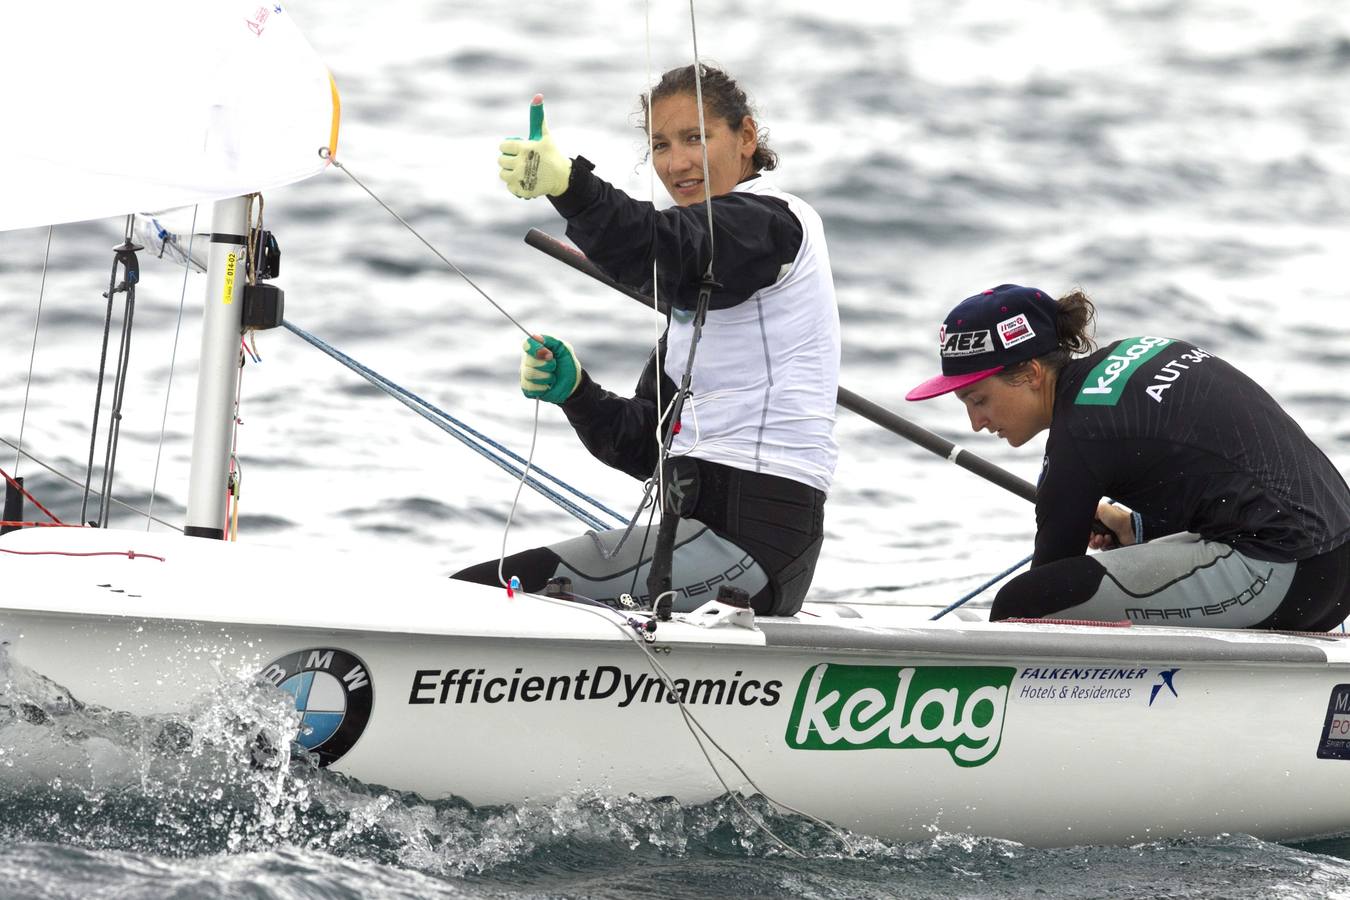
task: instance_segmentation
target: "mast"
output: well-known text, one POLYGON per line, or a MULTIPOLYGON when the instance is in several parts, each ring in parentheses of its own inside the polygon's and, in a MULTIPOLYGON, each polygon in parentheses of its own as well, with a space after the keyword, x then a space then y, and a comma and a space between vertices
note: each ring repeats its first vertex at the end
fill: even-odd
POLYGON ((240 374, 243 292, 245 281, 248 198, 240 197, 214 202, 213 209, 198 381, 185 534, 223 540, 229 458, 235 425, 234 407, 240 374))

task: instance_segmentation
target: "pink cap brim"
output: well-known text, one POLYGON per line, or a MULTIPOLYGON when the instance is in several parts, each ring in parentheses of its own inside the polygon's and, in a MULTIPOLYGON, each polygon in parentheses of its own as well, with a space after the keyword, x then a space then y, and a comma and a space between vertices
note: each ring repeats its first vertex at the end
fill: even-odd
POLYGON ((998 366, 982 371, 958 375, 938 375, 922 383, 907 393, 905 399, 909 401, 919 401, 929 399, 968 386, 1000 372, 1006 367, 998 366))

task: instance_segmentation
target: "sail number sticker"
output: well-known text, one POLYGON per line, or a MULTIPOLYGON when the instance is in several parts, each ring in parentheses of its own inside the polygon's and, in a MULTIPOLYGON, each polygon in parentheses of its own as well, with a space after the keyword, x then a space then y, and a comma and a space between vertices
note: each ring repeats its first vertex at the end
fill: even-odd
POLYGON ((237 265, 237 254, 234 252, 229 252, 226 258, 224 278, 223 299, 223 305, 231 305, 233 296, 237 265))

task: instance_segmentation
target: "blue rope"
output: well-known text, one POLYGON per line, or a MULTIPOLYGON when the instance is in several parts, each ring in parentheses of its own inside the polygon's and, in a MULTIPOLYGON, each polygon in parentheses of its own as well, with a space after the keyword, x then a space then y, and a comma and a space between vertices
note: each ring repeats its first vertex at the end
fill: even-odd
MULTIPOLYGON (((405 389, 335 348, 323 340, 288 321, 283 321, 283 327, 357 373, 381 390, 397 399, 519 480, 524 470, 512 465, 470 440, 469 435, 523 465, 526 460, 417 395, 405 389)), ((528 485, 594 530, 603 531, 614 528, 531 476, 525 479, 528 485)), ((612 517, 621 525, 627 524, 627 519, 535 465, 532 470, 612 517)))
POLYGON ((934 621, 961 606, 982 592, 1028 563, 1034 557, 1028 556, 1016 564, 989 580, 931 617, 929 621, 934 621))

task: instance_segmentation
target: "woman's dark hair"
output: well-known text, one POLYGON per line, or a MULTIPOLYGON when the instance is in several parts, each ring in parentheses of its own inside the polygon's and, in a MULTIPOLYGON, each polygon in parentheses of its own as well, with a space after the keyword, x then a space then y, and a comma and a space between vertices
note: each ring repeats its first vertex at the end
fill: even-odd
MULTIPOLYGON (((1045 369, 1056 372, 1062 370, 1074 357, 1091 352, 1096 345, 1092 335, 1095 316, 1095 306, 1087 295, 1080 289, 1075 289, 1057 300, 1056 332, 1059 346, 1056 350, 1037 358, 1045 369)), ((1012 384, 1025 374, 1029 361, 1008 367, 998 376, 1012 384)))
MULTIPOLYGON (((755 113, 745 93, 726 72, 705 63, 700 63, 699 79, 705 107, 711 114, 723 120, 734 131, 740 128, 745 117, 755 120, 755 113)), ((651 103, 670 97, 685 94, 697 97, 697 90, 694 64, 666 71, 651 92, 651 103)), ((768 130, 758 127, 757 123, 757 146, 751 161, 755 172, 775 169, 778 163, 778 156, 768 145, 768 130)), ((640 127, 646 130, 648 114, 646 94, 640 98, 642 121, 640 127)))

